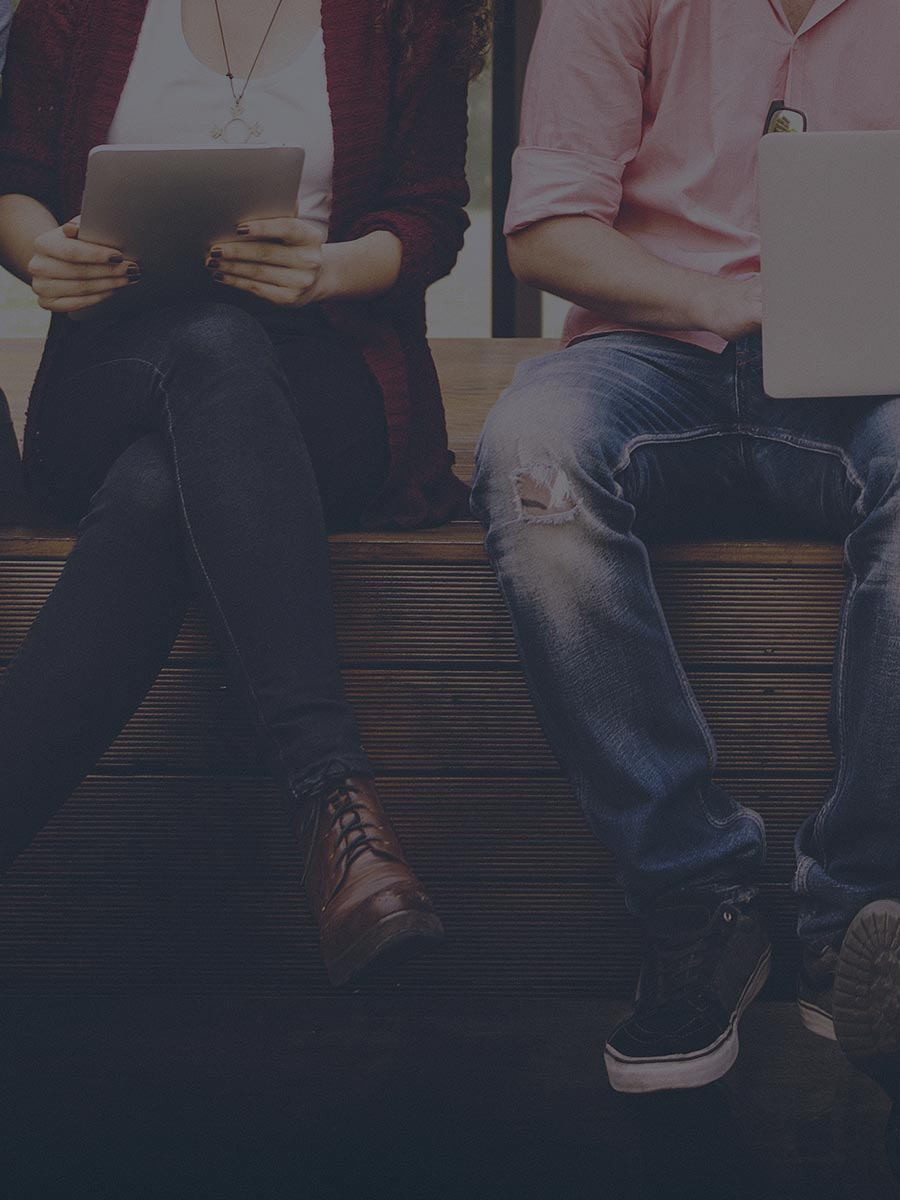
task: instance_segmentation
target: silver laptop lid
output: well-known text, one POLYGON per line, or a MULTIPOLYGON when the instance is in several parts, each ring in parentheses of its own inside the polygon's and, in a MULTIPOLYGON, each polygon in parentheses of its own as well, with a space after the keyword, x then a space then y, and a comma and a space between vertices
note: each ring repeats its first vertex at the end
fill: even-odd
POLYGON ((763 380, 766 393, 777 398, 900 395, 900 131, 869 131, 764 136, 759 145, 759 169, 763 307, 763 380))

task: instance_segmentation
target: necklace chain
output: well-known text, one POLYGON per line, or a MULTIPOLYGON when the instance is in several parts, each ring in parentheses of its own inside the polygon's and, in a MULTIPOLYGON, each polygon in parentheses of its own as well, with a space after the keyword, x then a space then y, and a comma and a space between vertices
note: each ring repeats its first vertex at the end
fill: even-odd
POLYGON ((251 124, 242 117, 243 109, 242 101, 251 77, 282 5, 283 0, 278 0, 239 94, 235 90, 233 73, 228 52, 218 0, 213 0, 225 59, 226 73, 233 100, 231 108, 231 119, 221 127, 215 126, 210 132, 214 140, 223 139, 226 143, 248 142, 253 138, 259 138, 263 131, 258 122, 251 124))
POLYGON ((234 77, 230 62, 218 0, 213 0, 225 59, 226 72, 236 109, 238 110, 250 79, 282 5, 283 0, 277 0, 276 6, 251 65, 239 94, 235 94, 234 77))

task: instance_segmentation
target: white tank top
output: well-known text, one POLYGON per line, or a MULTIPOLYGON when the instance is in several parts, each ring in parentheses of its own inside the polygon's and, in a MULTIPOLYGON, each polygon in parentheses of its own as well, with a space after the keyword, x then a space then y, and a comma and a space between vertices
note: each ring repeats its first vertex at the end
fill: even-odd
MULTIPOLYGON (((131 67, 106 141, 111 144, 221 144, 212 131, 223 129, 231 117, 232 97, 228 79, 197 60, 184 40, 180 0, 149 0, 131 67)), ((262 132, 248 144, 301 146, 306 152, 299 194, 299 216, 318 225, 326 235, 331 209, 334 154, 332 125, 326 78, 324 40, 320 29, 297 59, 272 75, 251 78, 243 98, 243 119, 251 126, 258 124, 262 132)), ((238 95, 244 81, 235 79, 235 89, 238 95)))

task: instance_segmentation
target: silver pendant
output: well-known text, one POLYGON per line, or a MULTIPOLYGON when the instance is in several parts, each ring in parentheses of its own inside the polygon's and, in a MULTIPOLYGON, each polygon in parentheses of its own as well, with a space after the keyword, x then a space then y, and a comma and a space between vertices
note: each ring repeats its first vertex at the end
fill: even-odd
POLYGON ((231 107, 231 119, 222 127, 215 126, 210 132, 213 139, 222 141, 231 145, 245 144, 262 135, 262 128, 258 122, 251 124, 242 117, 243 107, 241 101, 236 101, 231 107))

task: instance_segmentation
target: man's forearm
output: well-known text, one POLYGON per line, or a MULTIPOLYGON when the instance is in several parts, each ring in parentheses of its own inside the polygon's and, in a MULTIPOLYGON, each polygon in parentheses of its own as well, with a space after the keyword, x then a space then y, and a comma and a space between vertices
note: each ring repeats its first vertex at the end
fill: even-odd
POLYGON ((544 220, 508 238, 510 264, 520 280, 560 296, 613 321, 660 330, 709 330, 727 338, 756 327, 756 314, 751 293, 757 285, 748 286, 746 281, 728 280, 665 263, 613 228, 590 217, 573 216, 544 220))
POLYGON ((31 280, 27 267, 33 255, 35 238, 56 228, 59 222, 43 204, 29 196, 14 194, 0 195, 0 265, 25 282, 30 284, 31 280))

